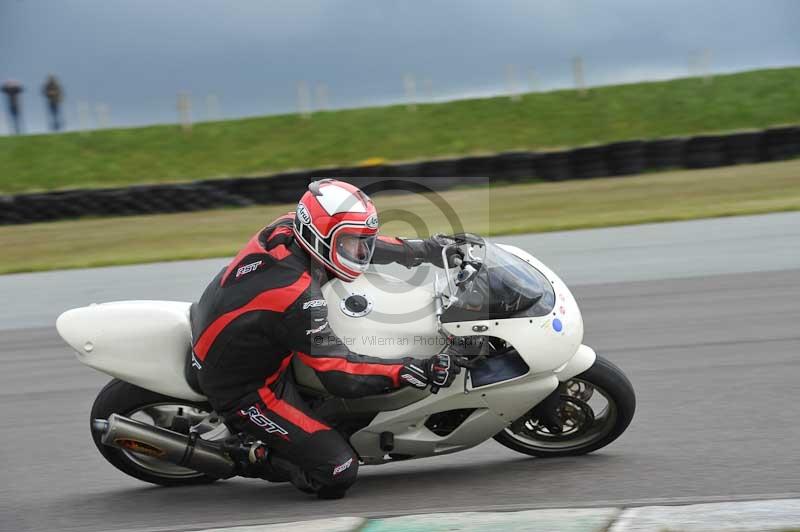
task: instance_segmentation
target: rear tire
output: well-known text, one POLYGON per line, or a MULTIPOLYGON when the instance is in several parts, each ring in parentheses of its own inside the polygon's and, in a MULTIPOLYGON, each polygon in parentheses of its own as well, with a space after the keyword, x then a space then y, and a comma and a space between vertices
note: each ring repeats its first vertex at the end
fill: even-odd
POLYGON ((213 483, 217 479, 204 474, 186 469, 184 474, 162 474, 144 467, 131 458, 132 454, 121 449, 103 444, 100 435, 91 429, 91 422, 95 419, 107 419, 113 413, 128 417, 132 414, 149 406, 164 404, 183 406, 211 412, 211 407, 205 403, 196 403, 181 399, 176 399, 144 389, 118 379, 112 379, 99 393, 93 405, 90 418, 90 425, 93 441, 104 458, 115 467, 126 474, 143 481, 164 486, 181 486, 213 483))
MULTIPOLYGON (((608 408, 602 412, 591 412, 583 418, 590 420, 582 431, 578 428, 573 439, 557 435, 553 435, 535 426, 537 421, 532 418, 524 419, 532 413, 530 412, 515 422, 512 427, 527 421, 526 426, 517 434, 509 427, 494 436, 495 440, 513 450, 533 456, 542 457, 557 457, 583 455, 604 447, 615 440, 626 430, 634 415, 636 404, 635 393, 629 380, 618 367, 603 357, 597 356, 595 363, 587 370, 566 382, 588 384, 593 387, 593 393, 600 392, 607 402, 608 408), (591 438, 592 431, 595 431, 595 437, 591 438)), ((586 412, 587 402, 575 401, 569 406, 575 411, 586 412)), ((564 400, 570 396, 562 395, 562 405, 566 404, 564 400)))

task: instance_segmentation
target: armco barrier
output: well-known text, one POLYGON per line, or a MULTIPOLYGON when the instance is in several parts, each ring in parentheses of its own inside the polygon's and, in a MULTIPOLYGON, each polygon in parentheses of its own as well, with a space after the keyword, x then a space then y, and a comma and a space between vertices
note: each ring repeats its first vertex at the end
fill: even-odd
POLYGON ((781 160, 800 157, 800 126, 788 126, 722 135, 702 135, 689 138, 674 138, 617 142, 605 145, 579 147, 571 150, 540 152, 518 151, 487 155, 357 167, 334 167, 295 171, 260 177, 213 179, 184 184, 148 185, 111 189, 74 190, 0 197, 0 225, 41 222, 91 216, 111 216, 179 212, 256 204, 296 202, 312 180, 327 177, 341 178, 373 192, 398 188, 405 178, 420 178, 429 189, 439 191, 462 185, 478 185, 490 182, 541 179, 552 181, 636 174, 649 170, 680 168, 707 168, 733 164, 781 160))

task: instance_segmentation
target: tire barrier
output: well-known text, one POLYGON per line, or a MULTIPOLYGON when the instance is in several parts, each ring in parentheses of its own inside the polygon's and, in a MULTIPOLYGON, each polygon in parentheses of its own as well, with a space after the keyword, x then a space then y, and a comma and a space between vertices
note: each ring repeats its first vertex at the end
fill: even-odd
POLYGON ((307 172, 293 172, 289 173, 279 174, 269 179, 270 183, 269 198, 261 203, 292 203, 297 202, 302 195, 307 190, 308 184, 313 180, 307 172))
POLYGON ((456 172, 454 175, 466 177, 481 177, 488 178, 493 175, 497 164, 497 155, 479 156, 464 157, 457 160, 456 165, 456 172))
POLYGON ((420 175, 420 168, 421 164, 417 162, 412 162, 410 163, 406 163, 387 165, 385 168, 385 177, 390 178, 415 177, 420 175))
POLYGON ((647 170, 663 170, 684 167, 684 156, 686 139, 680 138, 672 138, 668 139, 659 139, 645 142, 644 150, 645 152, 645 165, 647 170))
POLYGON ((608 148, 605 146, 595 146, 575 149, 571 151, 570 160, 573 177, 579 179, 586 179, 611 175, 606 161, 608 148))
POLYGON ((541 179, 552 181, 638 174, 645 171, 678 168, 707 168, 736 164, 783 160, 800 157, 800 126, 782 126, 759 131, 739 132, 723 135, 702 135, 689 138, 673 138, 617 142, 605 145, 580 147, 569 150, 542 152, 517 151, 488 155, 355 167, 333 167, 285 172, 266 176, 203 180, 185 184, 147 185, 108 189, 74 190, 0 197, 0 225, 34 223, 85 217, 115 216, 183 212, 224 207, 296 202, 311 181, 325 177, 339 178, 374 192, 392 188, 391 179, 422 178, 425 185, 436 192, 457 186, 504 182, 519 182, 541 179))
POLYGON ((183 212, 211 209, 228 206, 246 206, 255 203, 246 197, 229 193, 223 189, 204 184, 186 184, 184 185, 166 185, 140 186, 118 189, 78 190, 48 193, 0 197, 0 225, 30 223, 63 220, 84 217, 100 217, 183 212))
POLYGON ((764 160, 771 161, 783 160, 797 157, 800 153, 800 127, 781 127, 779 128, 771 128, 764 131, 763 146, 764 156, 764 160))
POLYGON ((272 191, 274 181, 272 177, 259 177, 255 178, 241 178, 219 179, 203 181, 204 184, 222 191, 227 194, 248 199, 254 203, 267 203, 274 201, 272 191))
MULTIPOLYGON (((460 159, 441 159, 435 160, 421 162, 418 169, 419 173, 418 177, 453 177, 458 175, 458 171, 460 159)), ((411 178, 415 176, 407 176, 411 178)))
POLYGON ((542 153, 536 160, 534 164, 535 175, 545 180, 552 181, 558 181, 567 180, 572 178, 569 151, 561 151, 559 152, 550 152, 542 153))
POLYGON ((699 136, 691 138, 686 142, 684 159, 686 168, 709 168, 723 166, 726 164, 725 148, 725 138, 721 136, 712 136, 699 136))
POLYGON ((764 135, 762 132, 744 132, 729 135, 725 137, 724 151, 727 164, 738 164, 755 163, 763 160, 763 150, 762 146, 764 135))
POLYGON ((643 141, 629 141, 613 143, 607 146, 607 155, 608 169, 612 175, 629 175, 642 173, 646 169, 645 146, 643 141))
POLYGON ((362 189, 366 189, 373 193, 386 190, 387 186, 385 186, 387 178, 376 175, 357 175, 357 173, 353 173, 351 178, 347 175, 339 176, 348 182, 362 189))
POLYGON ((497 180, 506 180, 514 182, 533 179, 536 175, 535 165, 539 155, 532 152, 518 151, 501 153, 494 157, 494 165, 493 169, 488 175, 497 180))

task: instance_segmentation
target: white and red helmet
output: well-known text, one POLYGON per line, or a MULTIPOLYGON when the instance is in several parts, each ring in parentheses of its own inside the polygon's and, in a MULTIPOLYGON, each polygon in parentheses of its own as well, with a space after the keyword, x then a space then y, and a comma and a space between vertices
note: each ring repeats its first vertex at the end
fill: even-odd
POLYGON ((310 184, 307 191, 299 201, 293 226, 293 232, 298 242, 310 255, 338 277, 347 281, 353 281, 367 269, 374 251, 378 225, 377 211, 371 199, 357 187, 341 181, 330 179, 323 179, 310 184))

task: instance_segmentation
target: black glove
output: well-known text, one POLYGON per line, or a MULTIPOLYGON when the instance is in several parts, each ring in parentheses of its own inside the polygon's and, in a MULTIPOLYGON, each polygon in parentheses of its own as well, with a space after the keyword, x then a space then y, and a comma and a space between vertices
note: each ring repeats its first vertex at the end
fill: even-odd
MULTIPOLYGON (((403 240, 410 252, 410 256, 405 266, 410 267, 417 266, 422 263, 430 263, 440 268, 444 268, 442 257, 442 248, 449 243, 442 236, 438 234, 424 240, 403 240)), ((453 246, 447 250, 448 267, 452 267, 456 265, 456 257, 463 260, 463 255, 457 247, 453 246)))
POLYGON ((425 389, 429 383, 432 387, 432 391, 441 387, 449 387, 455 378, 460 372, 460 367, 456 365, 448 354, 438 354, 428 359, 412 359, 404 365, 399 374, 401 381, 411 386, 421 389, 425 389))

